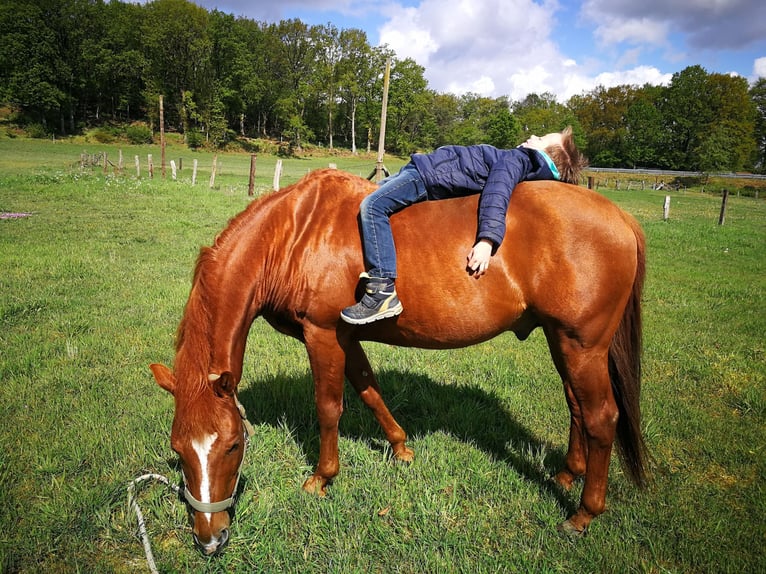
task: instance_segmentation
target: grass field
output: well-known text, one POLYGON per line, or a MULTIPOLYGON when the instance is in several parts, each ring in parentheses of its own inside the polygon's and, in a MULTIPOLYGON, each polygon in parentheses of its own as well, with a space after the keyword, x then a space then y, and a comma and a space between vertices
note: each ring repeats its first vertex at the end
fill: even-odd
MULTIPOLYGON (((541 332, 522 343, 509 334, 475 347, 452 351, 425 351, 366 344, 391 410, 410 435, 417 459, 409 466, 394 463, 379 427, 352 392, 348 392, 341 427, 341 472, 323 501, 305 494, 299 488, 317 460, 318 437, 308 363, 303 347, 256 320, 251 333, 240 395, 257 430, 246 458, 231 543, 222 556, 207 560, 193 548, 183 506, 165 486, 146 486, 139 497, 161 572, 675 572, 765 572, 766 561, 766 201, 731 196, 725 226, 717 226, 721 197, 689 191, 671 194, 670 220, 661 221, 665 192, 607 191, 603 192, 640 220, 648 237, 648 276, 644 299, 645 329, 643 423, 653 457, 651 486, 643 492, 632 487, 614 460, 607 509, 581 541, 561 539, 554 529, 579 500, 579 491, 564 496, 549 483, 564 458, 569 414, 541 332)), ((78 168, 80 153, 101 151, 105 146, 0 139, 0 212, 31 215, 0 220, 0 563, 3 572, 148 572, 126 497, 127 482, 148 470, 181 479, 168 439, 173 410, 172 398, 155 384, 147 366, 150 362, 172 363, 175 330, 183 310, 197 253, 247 202, 248 155, 223 155, 215 189, 207 186, 212 155, 171 148, 169 158, 185 154, 178 182, 78 168), (198 184, 190 186, 192 159, 199 159, 198 184)), ((329 162, 365 177, 374 167, 374 158, 284 159, 284 185, 329 162)), ((276 158, 258 156, 257 194, 269 192, 276 158)), ((127 167, 135 154, 159 156, 159 149, 124 147, 127 167)), ((395 170, 403 161, 386 157, 395 170)))

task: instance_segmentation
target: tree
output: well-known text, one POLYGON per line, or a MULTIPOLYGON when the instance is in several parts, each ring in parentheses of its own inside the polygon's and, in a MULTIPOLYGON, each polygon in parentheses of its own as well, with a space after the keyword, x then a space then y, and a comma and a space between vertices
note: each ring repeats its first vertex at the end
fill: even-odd
POLYGON ((494 106, 495 110, 493 114, 487 117, 485 122, 487 139, 487 143, 500 148, 511 148, 521 142, 521 126, 519 122, 510 112, 510 105, 507 99, 503 97, 496 100, 494 106))
POLYGON ((627 109, 625 124, 624 156, 628 167, 659 167, 664 161, 664 151, 667 146, 664 140, 663 121, 660 112, 657 107, 657 101, 663 89, 647 85, 642 89, 637 91, 635 100, 627 109))
POLYGON ((400 61, 395 60, 392 65, 389 91, 386 141, 386 147, 398 153, 407 154, 413 152, 423 145, 422 134, 423 120, 427 113, 427 103, 432 96, 427 89, 427 82, 424 77, 424 68, 410 58, 400 61))
POLYGON ((753 155, 752 163, 756 170, 762 173, 766 173, 766 78, 759 78, 750 89, 750 97, 755 109, 754 123, 755 147, 753 155))
MULTIPOLYGON (((721 153, 727 157, 727 161, 717 169, 721 170, 740 171, 750 163, 756 145, 753 137, 755 126, 756 110, 748 91, 748 83, 745 78, 723 74, 711 74, 708 79, 708 89, 709 105, 712 111, 713 118, 701 138, 701 145, 708 145, 706 139, 719 132, 715 139, 727 145, 721 153)), ((698 161, 703 162, 701 156, 698 161)))
POLYGON ((629 164, 625 147, 628 136, 628 111, 636 100, 638 91, 636 87, 625 85, 607 88, 600 86, 583 96, 575 97, 570 100, 570 106, 588 135, 586 153, 595 165, 606 167, 622 167, 629 164))
POLYGON ((376 60, 373 52, 370 48, 365 31, 356 29, 342 30, 339 38, 341 57, 338 68, 338 82, 340 99, 345 103, 352 153, 356 154, 357 150, 356 141, 357 121, 357 113, 360 100, 364 97, 364 85, 374 85, 377 73, 376 60))
POLYGON ((695 170, 710 169, 713 165, 717 169, 740 170, 752 155, 755 111, 748 94, 746 79, 722 74, 709 74, 700 66, 691 66, 674 75, 666 92, 666 96, 660 107, 664 119, 666 134, 670 149, 670 165, 676 169, 695 170), (727 146, 719 151, 718 146, 727 146))
POLYGON ((147 105, 151 108, 156 107, 156 99, 159 94, 164 96, 166 122, 171 125, 180 125, 185 114, 182 108, 184 92, 191 92, 199 106, 209 105, 214 82, 211 61, 212 46, 209 36, 209 15, 207 11, 185 0, 156 0, 146 5, 142 31, 144 52, 147 63, 145 74, 147 105))
POLYGON ((284 79, 279 91, 280 97, 275 106, 277 121, 283 135, 290 139, 295 149, 301 149, 301 142, 311 131, 305 120, 306 106, 311 93, 313 77, 312 71, 315 55, 314 47, 308 27, 298 19, 279 22, 275 29, 280 41, 275 59, 281 69, 275 72, 284 79))
POLYGON ((710 125, 712 118, 706 95, 707 85, 707 72, 700 66, 690 66, 673 76, 660 108, 663 116, 669 149, 670 168, 686 170, 693 170, 697 168, 694 158, 694 151, 701 143, 700 137, 706 127, 710 125))
POLYGON ((47 127, 49 121, 55 117, 66 103, 66 94, 61 88, 63 78, 67 77, 67 67, 61 56, 55 31, 48 24, 59 21, 35 2, 21 2, 0 4, 0 94, 3 100, 18 108, 31 120, 47 127))

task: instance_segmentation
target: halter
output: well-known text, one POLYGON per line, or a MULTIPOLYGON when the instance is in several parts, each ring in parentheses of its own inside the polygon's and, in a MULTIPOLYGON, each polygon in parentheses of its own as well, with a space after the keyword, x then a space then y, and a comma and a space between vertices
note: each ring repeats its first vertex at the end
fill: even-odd
POLYGON ((233 396, 235 404, 241 417, 245 444, 244 451, 237 472, 237 479, 233 490, 231 496, 223 500, 214 503, 200 501, 193 496, 188 488, 187 481, 185 474, 182 469, 183 484, 183 497, 192 509, 198 512, 209 513, 215 513, 224 511, 233 506, 234 504, 242 469, 244 462, 250 437, 254 436, 254 429, 250 422, 248 421, 244 407, 239 401, 235 393, 233 396))

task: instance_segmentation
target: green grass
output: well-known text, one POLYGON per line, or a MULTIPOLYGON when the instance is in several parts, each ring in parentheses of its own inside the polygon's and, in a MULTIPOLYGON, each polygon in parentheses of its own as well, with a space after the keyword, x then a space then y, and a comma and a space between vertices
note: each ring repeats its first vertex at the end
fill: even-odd
MULTIPOLYGON (((662 222, 663 192, 603 192, 641 220, 649 242, 649 267, 645 294, 644 427, 653 458, 653 482, 645 492, 634 489, 613 461, 607 512, 593 523, 590 534, 576 543, 558 537, 554 528, 578 502, 579 491, 564 496, 549 485, 566 449, 568 412, 541 332, 521 344, 511 334, 472 348, 450 351, 425 351, 366 344, 391 410, 410 435, 417 459, 409 466, 394 463, 380 429, 351 390, 341 424, 341 472, 324 501, 304 494, 299 488, 317 460, 318 437, 308 363, 303 347, 256 320, 250 338, 240 395, 257 430, 243 469, 242 492, 228 550, 219 558, 205 559, 193 548, 183 505, 163 486, 144 487, 140 497, 158 564, 162 572, 764 572, 766 445, 766 202, 731 196, 725 226, 716 225, 721 198, 709 194, 672 192, 670 221, 662 222)), ((146 366, 153 361, 172 362, 174 334, 184 305, 197 252, 247 203, 248 154, 226 155, 216 189, 208 189, 208 174, 190 186, 191 158, 206 166, 213 155, 187 153, 180 181, 108 175, 77 166, 80 152, 96 153, 106 146, 0 139, 0 211, 33 213, 31 217, 0 221, 0 563, 4 572, 147 572, 133 517, 126 505, 126 483, 146 470, 179 479, 178 463, 168 444, 173 399, 155 384, 146 366)), ((367 176, 375 158, 285 159, 284 184, 328 162, 367 176)), ((258 157, 258 193, 270 189, 275 157, 258 157)), ((158 149, 124 147, 125 157, 158 149)), ((393 170, 403 161, 387 157, 393 170)))

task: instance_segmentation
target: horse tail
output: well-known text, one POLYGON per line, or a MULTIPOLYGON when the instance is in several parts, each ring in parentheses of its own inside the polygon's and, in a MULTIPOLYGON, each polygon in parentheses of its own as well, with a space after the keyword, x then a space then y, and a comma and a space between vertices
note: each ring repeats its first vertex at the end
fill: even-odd
POLYGON ((631 292, 618 328, 613 337, 609 350, 609 371, 613 392, 619 411, 617 427, 617 447, 623 466, 635 484, 641 487, 646 485, 646 468, 647 451, 641 429, 640 402, 642 336, 641 300, 646 268, 646 244, 643 232, 635 220, 629 216, 629 221, 636 239, 637 249, 637 266, 631 292))

